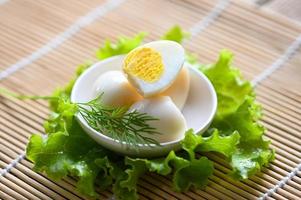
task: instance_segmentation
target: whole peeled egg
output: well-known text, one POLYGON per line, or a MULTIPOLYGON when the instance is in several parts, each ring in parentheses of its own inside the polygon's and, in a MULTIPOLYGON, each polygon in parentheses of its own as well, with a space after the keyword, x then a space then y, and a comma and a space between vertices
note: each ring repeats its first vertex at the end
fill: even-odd
POLYGON ((143 97, 150 97, 158 94, 162 92, 168 88, 175 81, 183 66, 185 58, 184 48, 179 44, 172 41, 162 40, 148 43, 134 49, 126 55, 123 65, 123 70, 127 75, 127 77, 130 82, 137 90, 143 97))
POLYGON ((96 81, 94 85, 93 92, 94 90, 94 97, 98 97, 97 96, 102 94, 101 101, 104 105, 116 107, 123 106, 129 106, 133 104, 135 102, 143 98, 141 96, 128 81, 125 76, 121 71, 109 71, 100 75, 96 81))
POLYGON ((168 142, 180 139, 184 137, 185 132, 187 128, 185 119, 183 115, 179 109, 175 105, 172 101, 170 97, 166 96, 156 96, 158 97, 153 97, 141 100, 133 104, 130 108, 128 112, 131 112, 135 110, 141 113, 145 113, 159 120, 148 121, 148 124, 152 127, 156 129, 155 130, 161 134, 144 135, 151 138, 159 142, 159 143, 168 142))

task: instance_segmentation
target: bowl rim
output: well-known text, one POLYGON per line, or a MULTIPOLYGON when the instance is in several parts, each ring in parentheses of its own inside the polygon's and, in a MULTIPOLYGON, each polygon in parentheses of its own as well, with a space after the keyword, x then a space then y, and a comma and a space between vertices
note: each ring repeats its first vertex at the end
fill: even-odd
MULTIPOLYGON (((217 95, 215 90, 214 87, 209 79, 201 72, 191 64, 187 62, 184 62, 184 65, 187 66, 188 70, 194 72, 204 80, 205 80, 206 84, 209 89, 210 92, 213 97, 213 108, 207 120, 198 130, 194 130, 194 134, 199 134, 206 130, 210 125, 216 113, 217 109, 217 95)), ((114 60, 119 59, 125 56, 125 54, 121 55, 119 55, 111 57, 95 63, 81 74, 76 81, 72 89, 70 100, 73 103, 77 102, 73 100, 75 97, 74 88, 80 87, 79 86, 82 79, 86 78, 86 74, 87 74, 99 65, 102 65, 106 63, 110 62, 114 60)), ((125 145, 129 147, 130 149, 130 145, 127 145, 127 143, 123 141, 116 140, 98 131, 97 131, 87 124, 87 123, 79 113, 78 112, 75 116, 77 120, 92 132, 93 134, 98 136, 106 140, 111 143, 115 143, 118 145, 125 145)), ((167 142, 159 143, 161 147, 165 147, 178 144, 179 143, 183 140, 185 136, 184 134, 184 137, 179 139, 167 142)), ((144 144, 138 144, 136 145, 142 148, 146 148, 148 147, 153 148, 158 147, 157 145, 153 144, 146 145, 144 144)), ((185 130, 188 131, 192 128, 185 130)), ((184 106, 185 108, 185 103, 184 106)))

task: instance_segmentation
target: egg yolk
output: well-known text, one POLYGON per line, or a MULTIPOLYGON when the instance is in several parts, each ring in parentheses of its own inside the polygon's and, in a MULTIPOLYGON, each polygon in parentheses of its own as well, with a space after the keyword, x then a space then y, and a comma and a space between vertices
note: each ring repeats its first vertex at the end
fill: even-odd
POLYGON ((134 76, 146 82, 151 83, 155 82, 160 79, 164 71, 164 67, 162 59, 160 53, 151 48, 145 47, 141 48, 139 48, 129 53, 125 59, 123 69, 127 74, 134 76))

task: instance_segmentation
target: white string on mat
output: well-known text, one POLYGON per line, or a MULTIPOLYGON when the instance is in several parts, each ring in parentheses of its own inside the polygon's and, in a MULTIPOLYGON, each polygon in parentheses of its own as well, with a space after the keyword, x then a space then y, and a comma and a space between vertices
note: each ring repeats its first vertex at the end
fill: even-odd
POLYGON ((25 158, 25 152, 22 153, 14 160, 8 165, 3 169, 0 171, 0 177, 5 175, 5 174, 9 173, 10 170, 16 166, 19 162, 25 158))
POLYGON ((266 79, 274 72, 281 67, 300 49, 301 45, 301 33, 294 42, 286 49, 285 53, 280 56, 271 66, 266 69, 252 80, 252 85, 255 86, 259 84, 261 82, 266 79))
POLYGON ((4 70, 0 72, 0 80, 4 79, 10 75, 30 64, 37 60, 46 54, 57 48, 67 40, 77 33, 83 28, 104 15, 118 6, 126 0, 109 0, 97 7, 91 11, 86 15, 80 18, 63 32, 59 34, 51 40, 46 44, 30 55, 20 60, 16 63, 10 66, 4 70))
POLYGON ((192 27, 189 30, 191 37, 195 36, 204 31, 211 23, 215 21, 228 6, 230 4, 230 0, 219 0, 219 1, 209 14, 203 18, 203 19, 198 22, 192 27))
POLYGON ((290 181, 293 177, 297 175, 298 171, 301 171, 301 163, 299 163, 296 168, 295 168, 286 176, 280 181, 272 188, 270 189, 259 198, 259 200, 264 200, 268 197, 274 195, 272 194, 276 193, 279 188, 281 188, 289 182, 287 181, 290 181))

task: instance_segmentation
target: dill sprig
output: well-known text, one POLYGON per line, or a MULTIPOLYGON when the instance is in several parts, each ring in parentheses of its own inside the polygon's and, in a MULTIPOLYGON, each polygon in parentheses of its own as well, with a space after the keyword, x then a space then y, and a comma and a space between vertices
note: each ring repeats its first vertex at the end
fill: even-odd
POLYGON ((138 149, 138 145, 145 145, 149 146, 154 145, 160 145, 155 139, 148 137, 148 135, 159 134, 156 130, 147 123, 158 119, 151 116, 145 113, 140 113, 135 110, 131 112, 127 112, 129 107, 110 107, 106 106, 101 103, 102 94, 96 98, 86 103, 77 103, 79 113, 91 127, 97 131, 99 131, 108 136, 125 144, 138 149))
MULTIPOLYGON (((138 145, 145 145, 149 146, 154 145, 160 145, 159 142, 152 138, 147 135, 160 134, 162 133, 157 132, 155 128, 152 127, 147 123, 158 119, 148 115, 145 113, 140 113, 135 110, 131 112, 127 112, 129 108, 125 106, 121 107, 109 107, 102 104, 101 100, 103 93, 96 98, 86 103, 76 103, 78 108, 78 112, 93 129, 107 135, 115 140, 123 142, 127 145, 131 146, 138 150, 138 145)), ((30 99, 31 100, 58 100, 60 97, 52 96, 36 96, 24 95, 15 93, 0 87, 0 94, 5 96, 14 98, 22 100, 30 99)))

